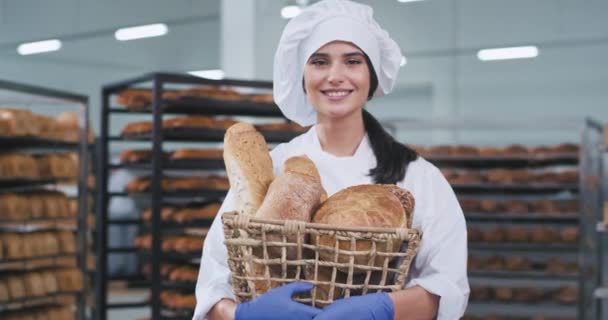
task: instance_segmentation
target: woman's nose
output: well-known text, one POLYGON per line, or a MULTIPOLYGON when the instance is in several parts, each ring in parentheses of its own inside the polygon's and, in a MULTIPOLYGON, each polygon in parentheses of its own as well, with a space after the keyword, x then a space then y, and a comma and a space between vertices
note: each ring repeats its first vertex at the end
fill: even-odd
POLYGON ((334 64, 329 68, 328 73, 328 77, 327 79, 330 84, 338 84, 343 82, 344 80, 344 75, 342 66, 338 64, 334 64))

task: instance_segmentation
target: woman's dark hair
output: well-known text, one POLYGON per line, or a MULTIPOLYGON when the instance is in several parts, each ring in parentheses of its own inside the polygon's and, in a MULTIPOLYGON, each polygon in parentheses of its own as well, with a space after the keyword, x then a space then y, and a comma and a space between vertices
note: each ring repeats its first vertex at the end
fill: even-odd
MULTIPOLYGON (((398 142, 387 132, 373 115, 363 108, 362 111, 364 126, 377 162, 377 166, 369 171, 369 174, 377 184, 395 184, 404 179, 409 162, 415 161, 418 157, 416 151, 398 142)), ((368 101, 371 99, 378 86, 378 79, 372 64, 368 56, 364 54, 369 69, 370 77, 370 89, 368 93, 368 101)))

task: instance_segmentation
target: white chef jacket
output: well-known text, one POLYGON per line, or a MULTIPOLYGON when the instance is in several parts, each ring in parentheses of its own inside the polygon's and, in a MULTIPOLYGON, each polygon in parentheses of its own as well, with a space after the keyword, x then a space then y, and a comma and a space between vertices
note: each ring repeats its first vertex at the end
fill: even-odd
MULTIPOLYGON (((437 168, 420 157, 408 165, 405 178, 397 185, 411 192, 415 199, 413 227, 421 229, 423 236, 419 251, 412 264, 406 287, 419 285, 429 292, 440 297, 438 315, 437 319, 455 320, 461 317, 466 309, 469 293, 469 287, 466 268, 467 264, 467 234, 465 221, 462 211, 451 187, 437 168)), ((321 177, 322 184, 329 196, 349 186, 375 183, 368 174, 370 169, 376 167, 376 159, 366 134, 353 156, 345 157, 337 157, 322 150, 316 131, 315 125, 309 131, 295 138, 288 143, 279 145, 270 152, 276 175, 280 172, 284 163, 289 157, 305 154, 315 163, 321 177)), ((234 210, 233 194, 229 191, 205 239, 196 290, 197 303, 193 320, 203 320, 211 308, 222 298, 235 299, 231 285, 231 275, 227 262, 227 253, 222 226, 221 213, 234 210)))

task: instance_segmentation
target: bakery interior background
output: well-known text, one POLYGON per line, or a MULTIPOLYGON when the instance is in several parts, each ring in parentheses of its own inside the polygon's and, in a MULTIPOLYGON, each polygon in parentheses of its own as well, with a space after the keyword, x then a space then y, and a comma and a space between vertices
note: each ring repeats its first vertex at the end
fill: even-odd
MULTIPOLYGON (((444 0, 410 1, 360 1, 374 6, 376 17, 398 42, 407 60, 400 73, 396 89, 391 96, 371 102, 370 109, 379 119, 407 118, 462 119, 481 127, 494 122, 523 121, 534 124, 538 119, 579 120, 586 116, 608 121, 608 66, 605 58, 608 54, 608 2, 601 0, 515 0, 444 0), (535 45, 539 53, 533 58, 482 62, 477 55, 480 49, 535 45)), ((281 8, 296 1, 247 0, 202 1, 190 0, 165 1, 157 0, 110 1, 57 0, 52 2, 32 0, 13 1, 1 0, 0 5, 0 78, 78 92, 90 96, 92 125, 98 133, 101 85, 153 71, 181 72, 220 69, 229 78, 271 79, 273 55, 282 29, 288 20, 281 17, 281 8), (130 41, 118 41, 114 34, 118 28, 164 23, 168 31, 162 36, 130 41), (59 51, 23 56, 16 51, 21 43, 58 38, 62 43, 59 51)), ((499 143, 504 134, 492 134, 490 142, 487 132, 470 130, 435 130, 431 133, 411 132, 408 137, 415 142, 447 143, 499 143)), ((509 130, 509 139, 530 143, 552 143, 572 139, 569 134, 556 130, 543 134, 509 130)))

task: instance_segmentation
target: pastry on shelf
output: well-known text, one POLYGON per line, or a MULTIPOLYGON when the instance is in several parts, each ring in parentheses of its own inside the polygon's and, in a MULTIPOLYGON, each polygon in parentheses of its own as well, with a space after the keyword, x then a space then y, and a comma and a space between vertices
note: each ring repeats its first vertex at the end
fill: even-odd
POLYGON ((532 228, 530 234, 530 241, 537 243, 551 243, 555 242, 558 238, 558 232, 553 228, 548 227, 544 226, 537 226, 532 228))
POLYGON ((533 202, 532 207, 533 207, 533 211, 537 213, 542 213, 551 214, 559 212, 559 208, 556 202, 551 200, 545 200, 540 200, 533 202))
POLYGON ((127 124, 122 130, 121 132, 121 136, 126 137, 152 133, 153 129, 153 123, 150 121, 141 121, 139 122, 135 122, 127 124))
POLYGON ((131 110, 139 110, 151 104, 153 96, 151 90, 143 89, 127 89, 120 92, 116 97, 117 103, 131 110))
POLYGON ((568 154, 578 154, 580 149, 578 145, 577 144, 569 143, 564 143, 551 147, 550 149, 552 153, 557 155, 568 154))
POLYGON ((202 207, 193 207, 183 208, 176 211, 173 216, 172 220, 178 223, 183 223, 194 220, 205 219, 213 219, 219 211, 221 204, 217 203, 213 203, 202 207))
POLYGON ((505 261, 503 257, 494 255, 487 258, 485 261, 484 269, 488 271, 499 271, 504 270, 505 265, 505 261))
POLYGON ((272 94, 254 94, 254 95, 247 96, 251 102, 262 103, 274 103, 274 99, 272 94))
POLYGON ((480 155, 479 149, 473 146, 467 145, 461 145, 454 147, 452 151, 452 156, 463 157, 476 157, 480 155))
POLYGON ((548 273, 555 274, 568 274, 570 271, 566 262, 562 261, 561 259, 556 257, 553 257, 546 260, 545 265, 544 271, 548 273))
POLYGON ((186 159, 212 159, 214 160, 223 159, 223 149, 180 149, 175 151, 171 152, 169 158, 173 160, 186 159))
POLYGON ((539 158, 543 158, 548 156, 551 155, 551 148, 546 146, 537 146, 529 149, 529 153, 533 156, 539 158))
MULTIPOLYGON (((148 149, 140 149, 138 150, 125 150, 120 153, 120 163, 124 164, 137 163, 147 162, 151 162, 153 155, 153 151, 148 149)), ((163 157, 167 154, 163 152, 163 157)))
POLYGON ((513 300, 517 302, 526 303, 531 303, 541 301, 544 297, 544 290, 534 287, 524 287, 522 288, 515 288, 513 292, 513 300))
POLYGON ((579 180, 579 176, 578 171, 574 170, 570 170, 568 171, 564 171, 557 174, 557 183, 572 184, 577 184, 579 180))
POLYGON ((303 127, 298 124, 294 122, 282 122, 278 123, 258 124, 254 125, 254 126, 258 131, 263 132, 274 132, 272 131, 286 132, 301 133, 306 131, 309 127, 303 127))
POLYGON ((578 241, 579 237, 579 228, 577 227, 564 227, 566 228, 561 229, 559 233, 559 237, 561 242, 568 243, 575 243, 578 241))
POLYGON ((478 228, 473 227, 469 227, 467 231, 468 241, 469 242, 477 242, 482 241, 483 237, 483 232, 478 228))
POLYGON ((41 131, 34 115, 30 110, 26 109, 6 108, 0 108, 0 135, 9 136, 37 136, 41 131))
POLYGON ((475 199, 461 198, 459 202, 460 202, 461 209, 466 213, 467 212, 478 212, 479 210, 479 200, 475 199))
POLYGON ((528 153, 528 148, 525 147, 521 145, 513 144, 503 148, 503 155, 508 156, 526 156, 530 153, 528 153))
POLYGON ((485 266, 485 259, 474 256, 468 256, 467 264, 467 268, 470 272, 471 271, 483 270, 485 266))
POLYGON ((576 287, 568 286, 563 286, 565 287, 561 287, 554 292, 553 292, 552 296, 554 300, 555 301, 561 304, 572 304, 576 303, 578 296, 578 291, 576 287))
POLYGON ((504 204, 504 212, 509 213, 518 213, 524 214, 530 212, 529 203, 525 201, 512 200, 514 201, 509 201, 504 204))
POLYGON ((478 184, 483 182, 484 178, 482 174, 478 171, 472 171, 468 170, 470 171, 462 171, 455 177, 450 180, 450 183, 459 184, 478 184))
POLYGON ((505 287, 498 287, 493 289, 495 299, 499 301, 509 301, 513 300, 514 290, 513 288, 505 287))
POLYGON ((506 230, 506 234, 505 239, 510 242, 525 242, 529 241, 530 237, 530 235, 529 231, 525 227, 519 226, 513 226, 515 227, 510 227, 506 230))
POLYGON ((505 240, 506 238, 506 233, 505 228, 501 227, 495 227, 487 229, 486 229, 482 231, 482 235, 483 241, 490 242, 501 242, 505 240))
POLYGON ((447 145, 437 145, 431 147, 427 149, 428 151, 430 156, 451 156, 453 153, 453 146, 447 145))
POLYGON ((487 146, 489 147, 480 147, 479 150, 479 155, 482 157, 488 157, 492 158, 493 157, 497 157, 502 156, 502 153, 500 149, 495 147, 487 146))
POLYGON ((492 289, 486 286, 472 286, 471 289, 470 296, 471 300, 476 301, 485 301, 490 300, 493 298, 492 289))
POLYGON ((177 117, 169 119, 163 121, 162 125, 163 129, 210 129, 225 130, 237 122, 233 119, 227 118, 217 118, 206 116, 184 116, 182 117, 177 117))
POLYGON ((495 200, 491 199, 483 199, 479 201, 479 208, 481 212, 488 213, 495 213, 499 211, 499 202, 495 200))
POLYGON ((512 257, 507 257, 505 260, 505 269, 509 270, 510 271, 520 271, 531 270, 532 268, 532 264, 530 260, 526 257, 522 256, 510 256, 512 257))
POLYGON ((35 158, 30 155, 17 153, 8 153, 4 154, 0 154, 0 179, 13 178, 39 178, 39 171, 38 164, 35 159, 35 158))

